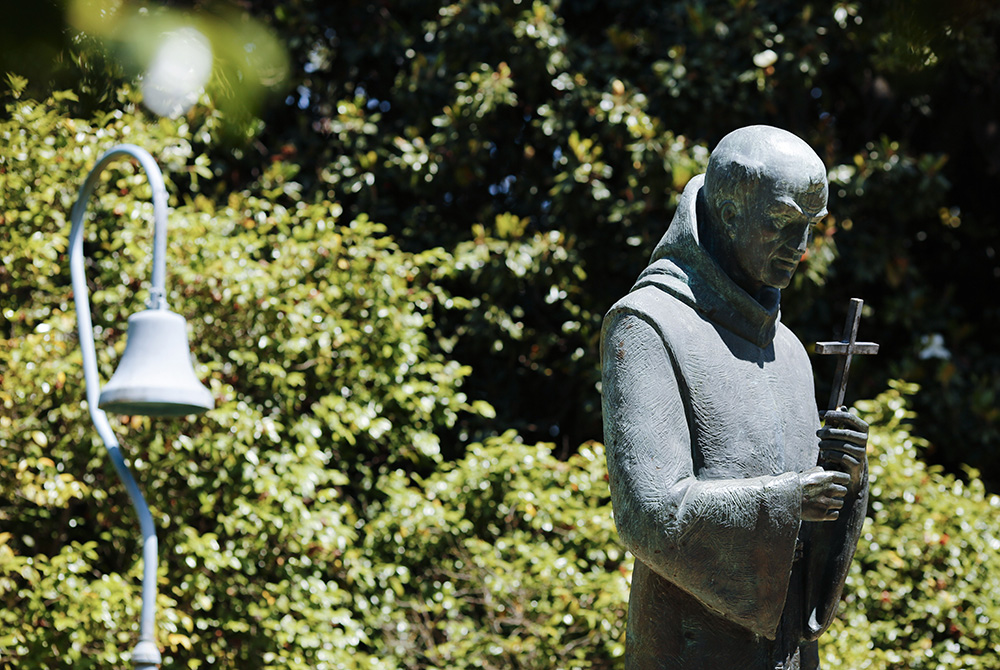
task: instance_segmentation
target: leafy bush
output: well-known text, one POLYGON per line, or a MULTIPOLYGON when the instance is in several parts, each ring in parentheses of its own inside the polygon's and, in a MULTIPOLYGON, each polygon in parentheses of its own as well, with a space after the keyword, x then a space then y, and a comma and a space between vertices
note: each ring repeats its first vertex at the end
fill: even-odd
MULTIPOLYGON (((236 192, 218 207, 198 192, 171 215, 167 301, 173 310, 188 315, 196 357, 218 406, 195 421, 126 417, 112 421, 153 511, 161 540, 160 639, 168 666, 352 667, 365 663, 366 634, 349 587, 342 556, 357 540, 366 507, 381 496, 376 482, 397 469, 430 473, 440 460, 437 433, 453 423, 459 411, 490 411, 486 404, 470 405, 458 389, 468 370, 431 352, 429 306, 443 294, 426 281, 444 252, 404 253, 377 225, 361 217, 344 222, 335 203, 302 204, 287 187, 283 205, 269 192, 285 167, 277 163, 262 179, 261 193, 236 192)), ((92 122, 68 117, 60 100, 12 102, 0 127, 4 225, 0 229, 0 288, 5 320, 0 351, 0 611, 4 623, 0 646, 3 662, 23 668, 48 667, 55 657, 78 668, 120 665, 134 642, 137 613, 137 533, 134 517, 87 416, 66 258, 67 214, 86 170, 106 147, 128 140, 145 145, 161 156, 168 171, 205 165, 192 148, 193 129, 184 122, 150 121, 130 109, 92 122)), ((149 243, 139 228, 151 210, 145 178, 124 160, 108 169, 109 182, 99 186, 85 242, 102 378, 107 381, 124 346, 126 316, 141 304, 149 243)))
MULTIPOLYGON (((1000 81, 995 75, 1000 4, 980 2, 787 2, 591 0, 408 2, 403 6, 361 1, 283 3, 271 19, 271 2, 253 0, 247 5, 286 38, 293 65, 288 100, 266 112, 260 142, 271 156, 291 154, 306 193, 337 200, 352 217, 364 213, 385 224, 406 250, 479 244, 479 262, 459 268, 448 280, 451 293, 471 300, 470 308, 435 314, 450 356, 472 367, 465 391, 494 405, 500 423, 468 421, 464 429, 476 439, 514 426, 528 441, 558 439, 561 454, 601 435, 593 358, 603 314, 633 283, 667 224, 677 194, 721 137, 736 127, 763 122, 792 130, 818 149, 832 175, 830 212, 783 306, 783 317, 805 341, 826 340, 840 327, 849 297, 866 299, 865 334, 883 344, 881 356, 856 361, 855 397, 873 397, 894 377, 922 383, 914 400, 921 434, 932 441, 926 455, 956 471, 969 462, 1000 483, 995 452, 1000 433, 1000 361, 995 346, 1000 310, 981 297, 1000 290, 994 191, 1000 171, 1000 136, 994 129, 1000 81), (951 356, 931 358, 926 343, 937 337, 951 356), (522 222, 504 234, 496 221, 522 222)), ((212 149, 237 176, 251 174, 261 159, 248 151, 241 161, 212 149)))
MULTIPOLYGON (((595 350, 602 312, 628 288, 664 228, 679 188, 705 165, 709 145, 735 126, 768 121, 806 136, 831 165, 832 210, 782 308, 804 339, 827 339, 839 299, 861 293, 874 312, 864 328, 893 355, 857 363, 859 387, 874 395, 889 374, 925 383, 914 401, 939 449, 988 464, 997 434, 997 359, 991 346, 999 311, 979 297, 997 281, 990 181, 997 170, 992 108, 998 10, 918 1, 907 15, 869 3, 595 2, 305 2, 243 4, 279 32, 290 51, 293 96, 260 119, 224 117, 207 97, 182 119, 150 119, 108 48, 53 21, 43 25, 67 58, 41 58, 30 83, 12 73, 0 128, 0 667, 127 667, 138 615, 138 542, 132 512, 86 415, 66 253, 68 217, 79 183, 100 152, 123 140, 143 145, 162 163, 172 197, 168 303, 189 318, 196 358, 219 406, 196 422, 124 418, 114 423, 153 510, 161 541, 159 639, 167 667, 330 668, 619 667, 629 560, 614 540, 601 456, 595 350), (922 336, 940 334, 952 357, 923 359, 922 336), (234 145, 233 126, 257 141, 234 145), (51 79, 79 88, 52 92, 51 79)), ((840 619, 823 646, 831 667, 997 667, 997 504, 972 471, 964 481, 922 463, 932 446, 910 436, 902 384, 860 408, 872 422, 872 521, 859 548, 840 619)), ((103 379, 123 349, 125 317, 140 306, 149 269, 148 186, 129 162, 114 164, 93 198, 85 245, 103 379)), ((0 50, 15 66, 24 40, 9 40, 0 50)))
POLYGON ((354 572, 362 589, 372 594, 368 618, 380 656, 407 668, 583 669, 620 667, 631 560, 616 543, 603 449, 598 443, 586 445, 566 462, 554 458, 548 445, 522 445, 512 432, 472 447, 465 457, 428 477, 409 480, 400 472, 382 481, 387 496, 365 528, 364 560, 354 572))
POLYGON ((858 402, 860 413, 872 426, 869 444, 871 491, 869 515, 845 589, 844 607, 825 639, 822 654, 828 667, 887 670, 905 669, 948 670, 955 668, 997 668, 1000 655, 1000 604, 995 596, 1000 592, 1000 496, 988 494, 973 470, 969 472, 967 482, 926 463, 919 457, 927 442, 910 434, 907 423, 913 416, 905 397, 916 392, 916 386, 893 382, 892 388, 871 401, 858 402))

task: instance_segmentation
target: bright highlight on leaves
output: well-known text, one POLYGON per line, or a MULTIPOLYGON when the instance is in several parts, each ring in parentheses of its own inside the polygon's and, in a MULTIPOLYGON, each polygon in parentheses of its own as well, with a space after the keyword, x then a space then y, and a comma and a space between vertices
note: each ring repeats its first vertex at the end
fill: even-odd
POLYGON ((772 66, 777 62, 778 58, 777 54, 772 49, 768 49, 754 55, 753 59, 754 65, 760 68, 766 68, 772 66))
POLYGON ((157 114, 174 118, 184 113, 198 100, 211 76, 213 57, 211 45, 207 37, 193 27, 186 27, 166 34, 163 38, 143 76, 141 86, 144 104, 157 114))

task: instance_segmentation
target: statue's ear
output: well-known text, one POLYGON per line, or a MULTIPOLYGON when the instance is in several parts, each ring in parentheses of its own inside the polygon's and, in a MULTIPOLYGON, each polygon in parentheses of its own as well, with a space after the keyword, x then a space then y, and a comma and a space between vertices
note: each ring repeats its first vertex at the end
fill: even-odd
POLYGON ((731 239, 735 237, 737 218, 739 212, 734 202, 730 200, 726 200, 722 204, 719 210, 721 221, 726 232, 731 239))

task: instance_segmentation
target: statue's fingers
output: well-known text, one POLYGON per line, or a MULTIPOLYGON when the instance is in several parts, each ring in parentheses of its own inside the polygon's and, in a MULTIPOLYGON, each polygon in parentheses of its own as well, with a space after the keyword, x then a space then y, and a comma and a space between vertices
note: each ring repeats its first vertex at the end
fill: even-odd
POLYGON ((841 451, 827 450, 822 450, 820 454, 820 462, 827 466, 832 466, 843 469, 848 471, 852 471, 859 467, 861 463, 859 459, 852 456, 841 451))
POLYGON ((843 428, 823 427, 817 431, 816 435, 822 440, 839 440, 852 443, 861 446, 867 445, 867 433, 843 428))
POLYGON ((841 465, 853 468, 861 465, 861 461, 850 454, 846 454, 841 451, 824 450, 820 452, 819 458, 819 462, 824 463, 832 463, 837 465, 841 465))
POLYGON ((831 471, 833 472, 828 472, 830 485, 832 487, 841 487, 846 494, 846 488, 852 479, 849 474, 837 471, 831 471))
POLYGON ((868 424, 857 416, 847 411, 845 407, 843 409, 827 411, 823 416, 825 427, 844 428, 867 434, 868 432, 868 424))
POLYGON ((838 440, 822 440, 819 444, 820 451, 836 451, 847 454, 859 460, 864 459, 866 452, 866 445, 862 444, 860 445, 838 440))
POLYGON ((834 521, 839 517, 840 508, 833 508, 829 505, 824 505, 821 500, 814 500, 809 503, 804 505, 802 519, 815 522, 834 521))
POLYGON ((825 498, 821 498, 819 502, 830 510, 838 510, 843 508, 845 503, 843 498, 823 497, 825 498))
POLYGON ((867 423, 859 417, 847 411, 845 407, 839 410, 828 411, 823 416, 824 424, 828 426, 841 427, 867 433, 869 427, 867 423))
POLYGON ((838 500, 842 502, 847 492, 847 488, 844 486, 833 484, 813 493, 813 495, 809 497, 817 504, 823 507, 828 507, 838 500))

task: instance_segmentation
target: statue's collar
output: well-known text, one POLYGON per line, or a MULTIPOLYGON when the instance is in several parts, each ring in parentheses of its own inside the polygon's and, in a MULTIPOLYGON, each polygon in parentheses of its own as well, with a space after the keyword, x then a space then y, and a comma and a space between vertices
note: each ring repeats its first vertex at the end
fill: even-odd
POLYGON ((667 231, 654 251, 650 264, 642 273, 632 290, 651 285, 667 292, 693 307, 706 318, 762 348, 767 347, 773 340, 780 317, 780 290, 766 287, 756 299, 730 279, 699 242, 697 226, 697 203, 702 194, 704 175, 698 175, 692 179, 684 189, 675 215, 667 231))

